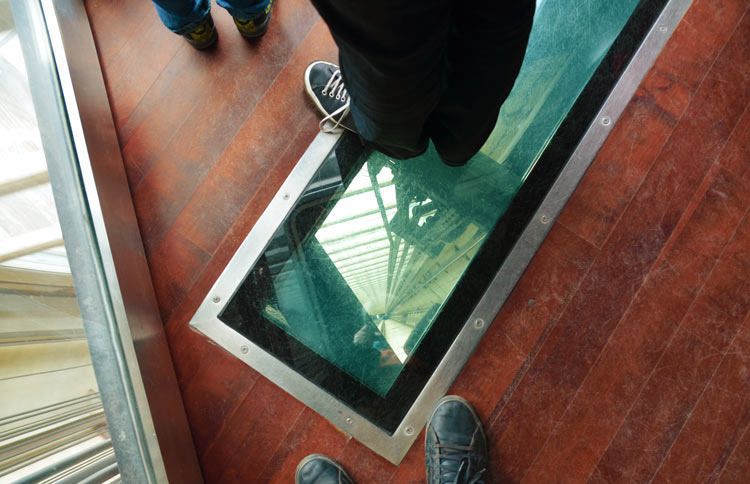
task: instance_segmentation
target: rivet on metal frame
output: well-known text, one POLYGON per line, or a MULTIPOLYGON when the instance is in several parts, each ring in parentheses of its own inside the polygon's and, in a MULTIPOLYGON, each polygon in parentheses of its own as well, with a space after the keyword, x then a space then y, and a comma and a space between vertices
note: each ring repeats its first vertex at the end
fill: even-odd
POLYGON ((540 219, 541 223, 544 224, 548 224, 550 221, 549 217, 546 215, 542 215, 540 219))
POLYGON ((414 434, 414 429, 412 426, 408 426, 404 429, 404 433, 408 436, 410 436, 414 434))
POLYGON ((249 347, 245 345, 242 345, 240 349, 241 353, 246 354, 249 352, 249 347))
POLYGON ((479 318, 475 320, 474 324, 477 329, 480 329, 484 327, 485 322, 483 319, 479 318))
POLYGON ((213 302, 215 303, 219 303, 221 300, 222 299, 218 296, 214 296, 212 299, 213 302))
POLYGON ((353 421, 354 420, 350 417, 347 417, 345 420, 345 421, 348 425, 352 425, 353 421))
POLYGON ((282 197, 285 200, 289 200, 290 198, 290 194, 288 193, 284 193, 282 197))
POLYGON ((664 33, 668 32, 668 28, 665 26, 663 25, 659 27, 659 31, 663 33, 664 33))
POLYGON ((611 120, 608 116, 604 116, 601 121, 602 125, 607 126, 608 126, 611 124, 611 120))

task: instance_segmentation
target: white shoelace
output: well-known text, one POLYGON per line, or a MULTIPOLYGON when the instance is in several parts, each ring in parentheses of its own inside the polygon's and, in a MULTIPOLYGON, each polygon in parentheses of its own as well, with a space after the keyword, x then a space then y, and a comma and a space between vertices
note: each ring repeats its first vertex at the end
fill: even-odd
POLYGON ((342 120, 349 112, 350 104, 348 94, 344 85, 340 70, 336 70, 328 80, 321 93, 344 103, 343 105, 323 118, 319 123, 320 130, 327 133, 333 133, 340 125, 342 120), (330 127, 325 124, 330 120, 334 124, 330 127))

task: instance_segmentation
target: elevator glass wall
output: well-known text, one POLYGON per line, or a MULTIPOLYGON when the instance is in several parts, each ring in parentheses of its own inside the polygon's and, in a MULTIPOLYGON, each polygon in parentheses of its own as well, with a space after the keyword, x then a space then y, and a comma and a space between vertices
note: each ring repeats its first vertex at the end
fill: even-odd
POLYGON ((119 482, 118 470, 96 381, 56 210, 19 39, 8 2, 0 0, 0 482, 80 482, 97 475, 97 482, 119 482))

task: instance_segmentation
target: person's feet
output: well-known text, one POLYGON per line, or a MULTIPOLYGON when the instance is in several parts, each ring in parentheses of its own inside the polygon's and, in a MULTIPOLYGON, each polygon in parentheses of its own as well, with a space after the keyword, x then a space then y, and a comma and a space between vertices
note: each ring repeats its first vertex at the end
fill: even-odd
MULTIPOLYGON (((248 19, 233 17, 234 22, 238 30, 243 37, 250 39, 258 38, 264 35, 268 29, 273 8, 273 0, 271 0, 263 13, 252 18, 248 19)), ((196 28, 181 35, 195 48, 201 50, 206 49, 214 45, 218 39, 218 32, 210 13, 202 23, 196 28)))
POLYGON ((479 419, 475 411, 465 399, 457 396, 446 396, 439 401, 426 428, 425 447, 425 455, 427 484, 439 484, 456 483, 469 484, 478 483, 487 466, 487 452, 486 439, 479 419))
POLYGON ((303 459, 298 465, 295 476, 295 484, 353 484, 353 482, 347 473, 338 463, 326 456, 321 454, 312 454, 303 459))
POLYGON ((320 61, 315 61, 307 67, 304 77, 305 87, 307 92, 317 107, 324 116, 320 123, 320 129, 325 132, 331 132, 340 126, 356 133, 353 121, 349 113, 349 106, 350 100, 341 75, 339 67, 331 63, 320 61))
POLYGON ((218 39, 218 33, 210 13, 197 28, 181 35, 195 48, 201 50, 206 49, 215 44, 218 39))
MULTIPOLYGON (((480 480, 487 467, 487 450, 486 439, 478 416, 470 404, 463 398, 456 396, 445 396, 438 403, 426 427, 425 450, 426 475, 428 484, 481 484, 480 480)), ((323 454, 314 454, 308 456, 299 463, 295 476, 295 484, 353 484, 352 479, 338 463, 323 454)))
POLYGON ((273 0, 271 0, 267 6, 264 12, 259 15, 249 19, 244 19, 237 17, 233 17, 235 25, 242 36, 249 39, 253 39, 263 36, 267 31, 270 21, 273 8, 273 0))

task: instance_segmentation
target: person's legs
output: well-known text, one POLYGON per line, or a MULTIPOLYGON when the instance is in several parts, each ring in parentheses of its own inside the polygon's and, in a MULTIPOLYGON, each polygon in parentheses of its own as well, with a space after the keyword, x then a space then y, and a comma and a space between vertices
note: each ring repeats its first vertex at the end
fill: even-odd
POLYGON ((408 158, 422 154, 430 137, 444 161, 452 165, 461 165, 477 152, 493 129, 501 106, 513 86, 522 62, 533 18, 535 0, 503 1, 497 0, 479 0, 468 2, 445 0, 402 2, 371 2, 360 0, 312 0, 327 23, 338 46, 342 75, 351 101, 350 109, 358 132, 370 145, 395 158, 408 158))
POLYGON ((218 34, 210 13, 210 0, 152 0, 158 14, 165 26, 174 33, 181 35, 196 49, 206 49, 214 45, 218 39, 218 34))
POLYGON ((166 27, 173 32, 181 35, 194 30, 202 25, 208 17, 210 12, 210 0, 152 0, 156 8, 158 15, 166 27))
POLYGON ((227 10, 233 17, 244 19, 250 19, 255 18, 265 13, 269 13, 265 10, 270 10, 272 2, 271 0, 216 0, 216 3, 227 10))
POLYGON ((440 99, 442 64, 450 22, 450 0, 414 0, 407 2, 388 0, 379 1, 359 0, 313 0, 314 4, 327 24, 338 46, 341 70, 351 103, 350 107, 356 128, 362 138, 381 151, 396 158, 407 158, 419 155, 426 149, 428 137, 423 128, 426 120, 440 99))
MULTIPOLYGON (((204 48, 213 44, 217 38, 216 31, 210 15, 210 0, 152 0, 159 16, 166 27, 173 32, 185 36, 189 42, 198 48, 204 48)), ((242 35, 249 38, 262 36, 267 29, 270 20, 273 0, 217 0, 217 4, 225 9, 233 16, 236 26, 242 35)))
POLYGON ((446 83, 437 107, 428 120, 428 132, 445 163, 456 165, 463 164, 480 149, 493 130, 501 107, 513 87, 524 57, 535 9, 535 0, 527 0, 510 2, 495 0, 474 0, 470 2, 456 2, 445 66, 446 83))
POLYGON ((262 36, 266 31, 270 22, 273 0, 216 0, 218 5, 226 9, 234 19, 235 24, 242 35, 247 38, 254 38, 262 36))

